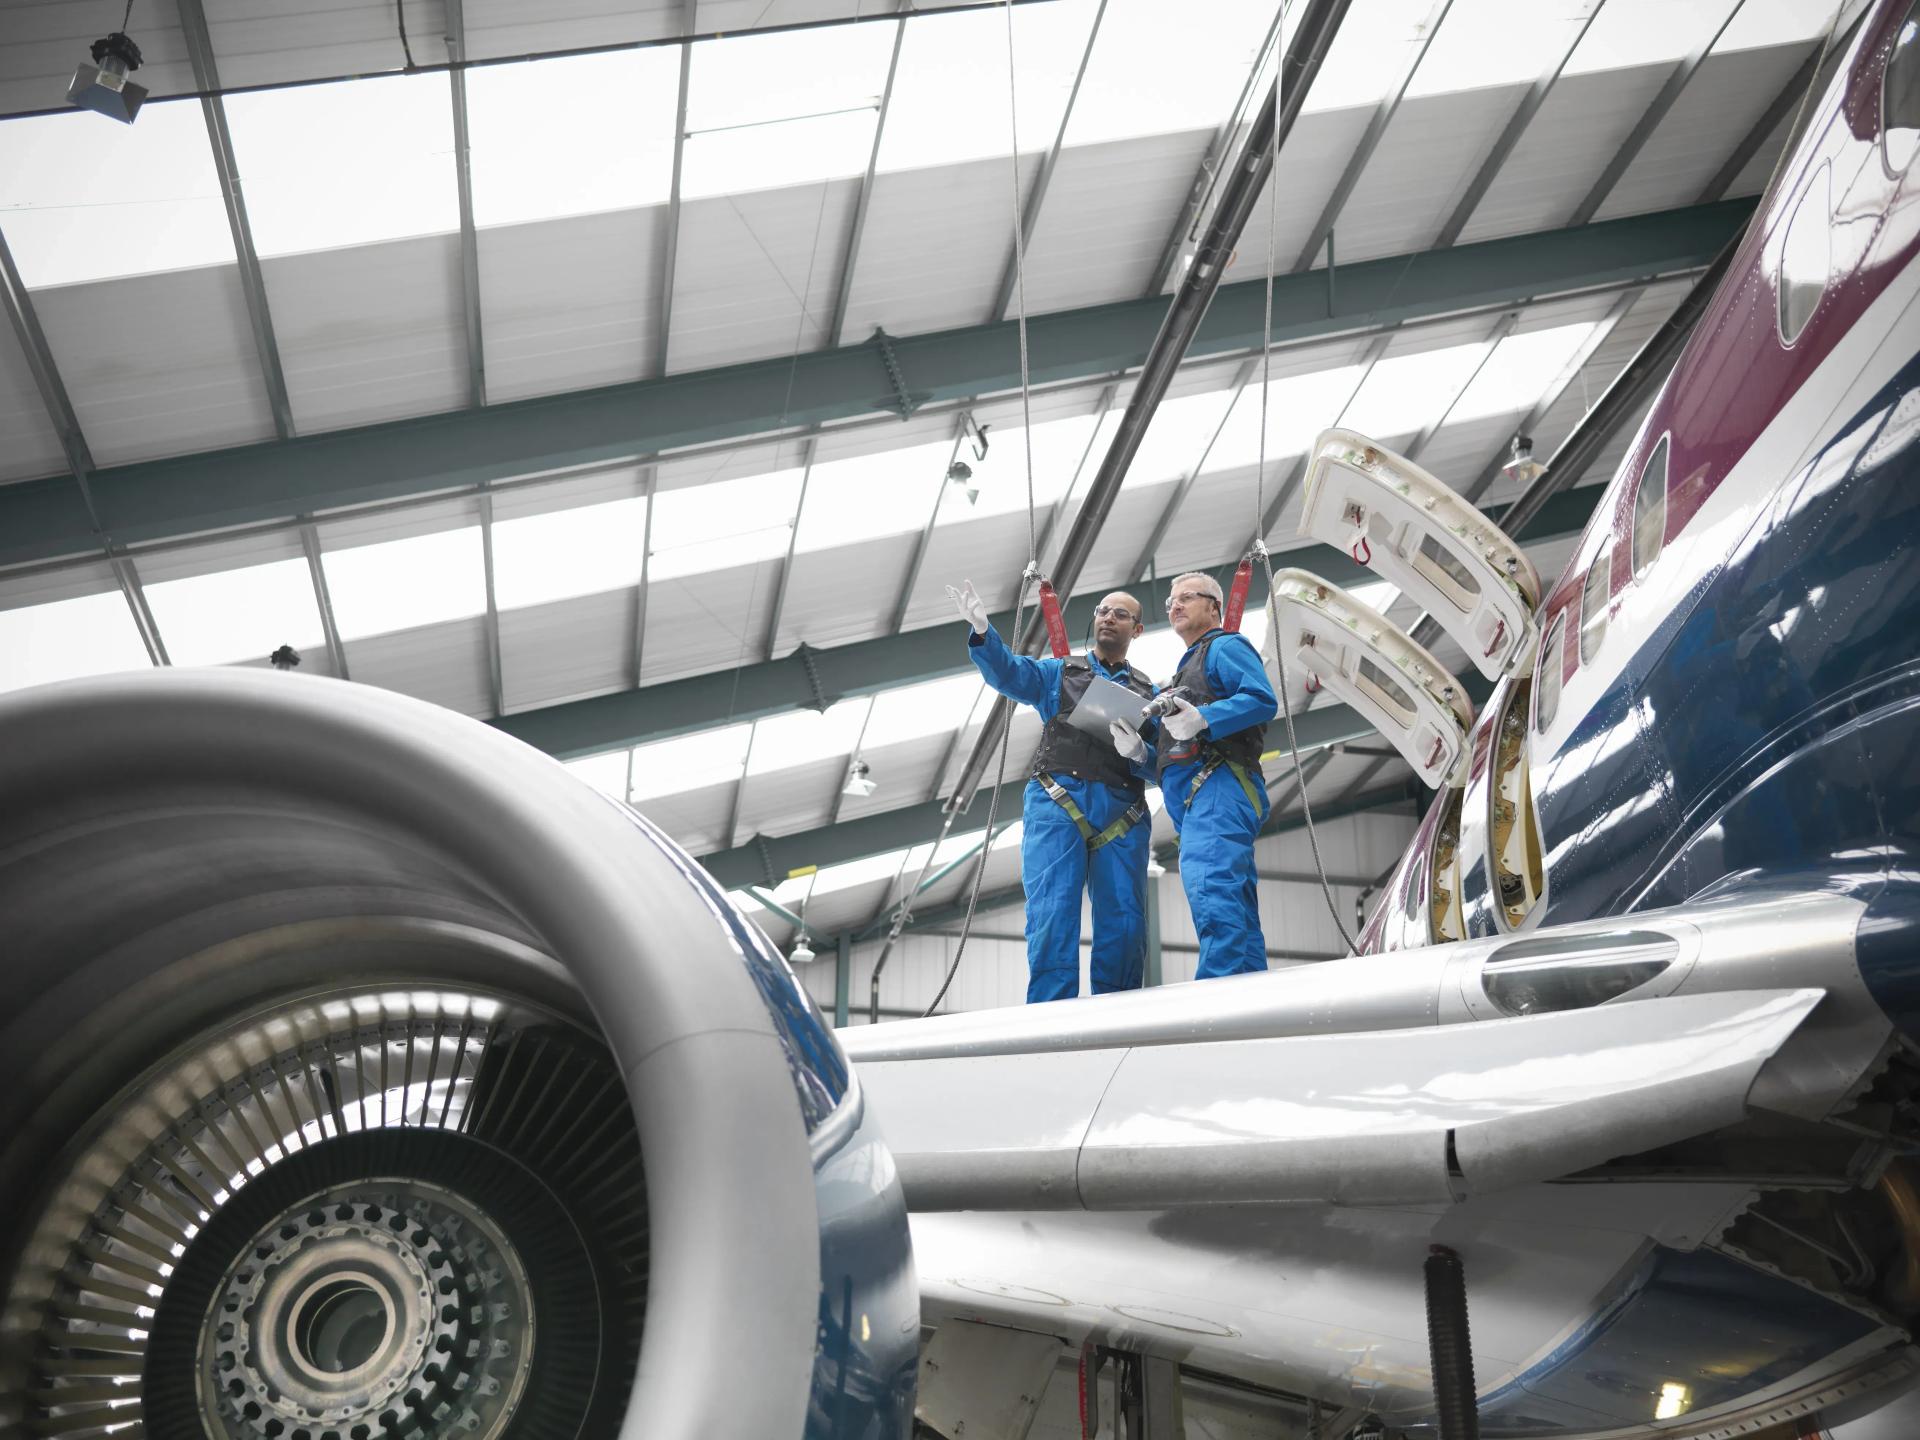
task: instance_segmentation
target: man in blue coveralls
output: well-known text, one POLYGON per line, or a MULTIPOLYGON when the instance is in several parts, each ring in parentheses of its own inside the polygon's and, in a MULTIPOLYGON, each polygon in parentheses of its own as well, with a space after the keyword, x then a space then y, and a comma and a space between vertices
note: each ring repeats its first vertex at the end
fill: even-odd
POLYGON ((1155 692, 1149 679, 1125 661, 1130 643, 1144 632, 1140 602, 1126 593, 1108 594, 1095 609, 1095 647, 1081 657, 1031 659, 1015 655, 989 623, 985 606, 970 583, 948 593, 971 628, 968 653, 988 684, 1003 695, 1035 708, 1046 726, 1023 796, 1022 862, 1029 969, 1028 1003, 1078 996, 1082 889, 1092 896, 1091 980, 1094 994, 1140 987, 1146 950, 1145 886, 1151 826, 1145 796, 1147 748, 1135 731, 1114 729, 1099 737, 1066 721, 1097 674, 1131 690, 1145 703, 1155 692), (1115 749, 1114 739, 1125 740, 1132 760, 1115 749))
POLYGON ((1187 646, 1170 686, 1191 698, 1173 698, 1161 726, 1156 768, 1166 810, 1180 837, 1180 871, 1200 945, 1197 979, 1266 970, 1265 940, 1258 913, 1254 842, 1268 810, 1260 764, 1266 726, 1279 708, 1259 653, 1249 640, 1221 629, 1223 595, 1218 582, 1203 574, 1184 574, 1172 582, 1168 606, 1169 623, 1187 646))

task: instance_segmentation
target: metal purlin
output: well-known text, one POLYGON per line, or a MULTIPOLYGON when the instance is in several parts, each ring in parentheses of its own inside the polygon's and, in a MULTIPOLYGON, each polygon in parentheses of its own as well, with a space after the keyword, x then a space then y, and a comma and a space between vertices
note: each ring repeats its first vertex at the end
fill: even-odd
POLYGON ((80 493, 92 531, 111 568, 151 662, 159 667, 171 664, 132 561, 123 548, 117 546, 103 524, 94 500, 90 478, 96 467, 27 290, 4 236, 0 231, 0 294, 80 493))

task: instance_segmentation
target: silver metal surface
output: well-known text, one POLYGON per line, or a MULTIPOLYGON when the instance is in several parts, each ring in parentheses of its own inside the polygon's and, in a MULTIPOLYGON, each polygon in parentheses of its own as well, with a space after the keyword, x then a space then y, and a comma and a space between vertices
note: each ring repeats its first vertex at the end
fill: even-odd
POLYGON ((911 1209, 1041 1209, 1148 1210, 1227 1204, 1325 1203, 1369 1205, 1436 1203, 1563 1176, 1623 1154, 1653 1148, 1739 1121, 1756 1073, 1822 998, 1820 990, 1804 989, 1673 997, 1489 1022, 1464 1033, 1448 1027, 910 1062, 862 1063, 864 1087, 888 1134, 911 1209))
POLYGON ((923 1349, 915 1416, 938 1434, 960 1440, 1026 1440, 1046 1389, 1053 1376, 1064 1345, 1056 1335, 957 1320, 939 1326, 923 1349))

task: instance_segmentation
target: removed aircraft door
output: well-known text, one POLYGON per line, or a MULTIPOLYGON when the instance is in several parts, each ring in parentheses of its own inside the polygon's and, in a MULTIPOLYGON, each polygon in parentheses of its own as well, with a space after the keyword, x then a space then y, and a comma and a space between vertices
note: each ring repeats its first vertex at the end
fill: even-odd
POLYGON ((1396 747, 1424 782, 1433 789, 1456 778, 1474 711, 1459 681, 1427 651, 1379 613, 1328 581, 1300 569, 1283 569, 1274 574, 1272 641, 1290 671, 1303 667, 1325 688, 1362 715, 1396 747))
POLYGON ((1485 676, 1494 680, 1531 659, 1534 609, 1540 590, 1537 572, 1513 540, 1452 489, 1413 462, 1380 447, 1356 432, 1335 428, 1323 432, 1315 444, 1306 477, 1300 532, 1350 553, 1408 594, 1454 638, 1485 676))

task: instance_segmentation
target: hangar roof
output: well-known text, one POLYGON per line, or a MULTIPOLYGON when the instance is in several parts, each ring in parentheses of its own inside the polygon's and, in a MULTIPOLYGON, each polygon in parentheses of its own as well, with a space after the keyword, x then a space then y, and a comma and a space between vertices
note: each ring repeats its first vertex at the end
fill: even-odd
MULTIPOLYGON (((51 540, 0 573, 0 688, 145 663, 253 664, 290 642, 313 673, 350 675, 483 717, 567 732, 596 700, 714 676, 699 713, 552 749, 739 879, 755 837, 817 837, 939 797, 987 711, 950 625, 944 586, 970 576, 995 609, 1011 608, 1026 550, 1026 442, 1043 525, 1059 540, 1131 390, 1129 364, 1066 366, 1035 389, 1030 434, 1006 377, 933 402, 874 383, 821 422, 756 412, 706 442, 579 457, 514 445, 546 407, 585 394, 632 408, 634 436, 672 434, 678 382, 724 398, 756 361, 793 390, 801 359, 868 352, 877 329, 931 356, 990 335, 1017 307, 1012 232, 1024 215, 1026 312, 1083 331, 1177 283, 1183 241, 1272 74, 1273 0, 1219 0, 1195 26, 1152 0, 1032 0, 1014 7, 786 0, 518 7, 496 1, 404 4, 413 72, 387 4, 261 8, 224 0, 139 3, 130 23, 154 97, 129 129, 60 104, 68 71, 113 16, 100 7, 0 2, 0 216, 13 321, 0 343, 0 540, 92 481, 110 501, 85 546, 51 540), (919 637, 914 683, 817 693, 818 710, 762 702, 774 663, 919 637), (207 508, 194 475, 244 459, 262 488, 306 456, 328 456, 327 489, 286 511, 207 508), (429 450, 452 436, 509 455, 475 484, 440 475, 429 450), (348 498, 363 467, 398 474, 383 499, 348 498), (839 793, 856 752, 881 784, 870 798, 839 793), (953 458, 973 466, 977 498, 943 482, 953 458), (985 458, 962 432, 968 416, 989 433, 985 458)), ((1336 420, 1401 450, 1488 505, 1512 498, 1497 465, 1517 428, 1547 455, 1683 295, 1714 247, 1623 275, 1589 258, 1530 288, 1457 278, 1418 309, 1341 310, 1341 287, 1445 251, 1506 268, 1591 231, 1602 253, 1665 212, 1700 213, 1763 188, 1831 18, 1790 0, 1355 0, 1226 280, 1311 272, 1327 314, 1273 351, 1262 483, 1259 344, 1226 343, 1184 365, 1103 530, 1079 593, 1137 584, 1151 616, 1174 572, 1231 565, 1254 529, 1294 544, 1289 484, 1313 435, 1336 420)), ((870 825, 872 839, 821 845, 818 874, 759 876, 828 930, 866 914, 921 854, 870 825)), ((1323 806, 1394 793, 1405 768, 1376 754, 1317 755, 1309 794, 1323 806)), ((1573 539, 1566 527, 1532 547, 1542 572, 1557 571, 1573 539)), ((1038 727, 1015 722, 1009 773, 1022 773, 1038 727)), ((1149 672, 1171 668, 1164 627, 1144 641, 1149 672)), ((999 842, 987 883, 1011 879, 1011 842, 999 842)), ((1604 481, 1629 437, 1623 432, 1586 478, 1604 481)), ((938 903, 969 878, 961 865, 928 892, 938 903)))

